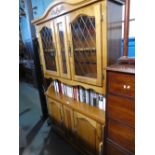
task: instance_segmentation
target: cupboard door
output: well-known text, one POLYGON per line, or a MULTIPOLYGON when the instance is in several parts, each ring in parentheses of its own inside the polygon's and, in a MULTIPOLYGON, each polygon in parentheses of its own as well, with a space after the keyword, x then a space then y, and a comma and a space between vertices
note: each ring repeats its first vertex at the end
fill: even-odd
POLYGON ((101 59, 102 55, 101 50, 101 8, 100 4, 96 4, 89 6, 73 12, 67 15, 67 24, 70 38, 71 50, 71 68, 73 79, 78 81, 100 86, 102 85, 102 66, 101 59))
POLYGON ((64 16, 60 17, 54 20, 55 29, 56 35, 56 40, 58 52, 59 56, 58 55, 59 60, 60 70, 61 77, 68 78, 70 78, 70 71, 69 64, 69 60, 68 49, 69 51, 68 42, 69 44, 67 37, 66 21, 64 16))
POLYGON ((81 149, 85 151, 89 154, 91 155, 95 155, 96 153, 96 122, 93 120, 79 113, 75 112, 74 114, 75 120, 75 125, 76 137, 77 143, 81 149))
POLYGON ((49 100, 48 102, 48 106, 49 114, 51 117, 53 121, 56 126, 61 127, 63 126, 63 116, 62 105, 59 103, 52 100, 49 100))
POLYGON ((51 21, 46 23, 45 23, 38 27, 39 43, 41 55, 42 62, 44 73, 45 74, 47 74, 57 76, 59 75, 58 57, 58 56, 55 43, 56 43, 54 30, 53 21, 51 21))
POLYGON ((74 124, 73 117, 73 110, 65 106, 63 106, 64 116, 64 123, 67 135, 68 135, 70 139, 73 139, 73 131, 74 126, 73 122, 74 124))

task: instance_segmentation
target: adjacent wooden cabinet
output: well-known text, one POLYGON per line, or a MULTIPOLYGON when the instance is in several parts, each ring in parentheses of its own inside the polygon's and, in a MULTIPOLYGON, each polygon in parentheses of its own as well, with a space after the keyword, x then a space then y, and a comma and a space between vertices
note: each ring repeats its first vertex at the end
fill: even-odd
POLYGON ((106 128, 105 141, 105 155, 134 155, 135 153, 135 76, 134 65, 114 65, 112 66, 107 68, 107 83, 107 100, 106 119, 106 123, 105 130, 106 128))

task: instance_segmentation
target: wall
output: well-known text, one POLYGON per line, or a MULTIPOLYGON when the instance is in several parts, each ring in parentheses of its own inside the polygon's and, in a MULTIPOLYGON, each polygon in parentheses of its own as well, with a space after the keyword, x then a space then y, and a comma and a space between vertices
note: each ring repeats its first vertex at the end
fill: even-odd
MULTIPOLYGON (((35 7, 37 7, 37 9, 34 9, 33 12, 34 19, 42 15, 48 6, 52 1, 53 0, 32 0, 32 5, 33 9, 35 7)), ((28 24, 28 20, 26 16, 24 16, 21 18, 20 25, 22 39, 24 43, 29 41, 31 36, 30 33, 29 27, 28 24)), ((19 6, 22 6, 23 3, 21 2, 22 0, 19 1, 19 6)), ((25 11, 26 13, 26 10, 25 11)))
POLYGON ((33 12, 34 18, 34 19, 42 15, 48 6, 52 1, 53 0, 32 0, 32 5, 33 7, 37 6, 37 11, 35 8, 33 12))

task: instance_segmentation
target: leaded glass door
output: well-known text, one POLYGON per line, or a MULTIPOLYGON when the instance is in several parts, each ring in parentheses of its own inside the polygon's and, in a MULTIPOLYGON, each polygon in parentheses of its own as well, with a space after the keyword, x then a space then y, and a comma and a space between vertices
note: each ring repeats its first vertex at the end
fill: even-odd
POLYGON ((67 22, 69 26, 68 31, 69 29, 70 38, 72 53, 71 52, 72 58, 72 63, 71 67, 73 79, 78 81, 100 86, 102 85, 102 74, 101 53, 101 15, 100 4, 96 4, 76 11, 70 14, 67 18, 67 22))
POLYGON ((69 56, 68 49, 69 51, 68 44, 69 44, 67 36, 67 32, 65 16, 61 16, 63 17, 59 17, 56 19, 54 21, 56 36, 56 40, 58 52, 59 63, 60 67, 60 71, 61 77, 68 78, 70 78, 70 74, 69 61, 69 56))
POLYGON ((57 76, 59 75, 58 59, 58 55, 57 53, 55 37, 53 21, 51 21, 49 22, 44 24, 39 27, 39 41, 41 56, 42 62, 44 73, 45 74, 57 76))

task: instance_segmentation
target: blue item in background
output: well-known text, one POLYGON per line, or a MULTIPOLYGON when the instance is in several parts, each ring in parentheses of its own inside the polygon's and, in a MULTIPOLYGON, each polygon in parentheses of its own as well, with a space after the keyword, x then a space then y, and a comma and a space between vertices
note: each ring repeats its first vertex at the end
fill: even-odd
MULTIPOLYGON (((128 56, 131 57, 135 57, 135 38, 129 38, 128 43, 128 56)), ((124 39, 122 39, 122 46, 121 53, 123 56, 123 50, 124 44, 123 46, 124 42, 124 39)))

